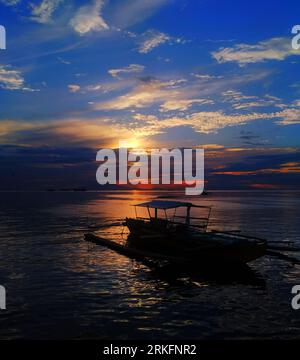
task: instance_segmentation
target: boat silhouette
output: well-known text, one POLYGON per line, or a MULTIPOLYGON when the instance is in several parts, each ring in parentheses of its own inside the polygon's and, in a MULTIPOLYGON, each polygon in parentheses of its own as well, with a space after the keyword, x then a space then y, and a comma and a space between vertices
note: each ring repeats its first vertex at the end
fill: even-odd
POLYGON ((230 232, 224 232, 213 230, 208 230, 209 219, 211 211, 211 207, 192 204, 187 202, 154 200, 149 202, 134 205, 136 213, 135 218, 126 218, 123 224, 129 229, 130 233, 125 243, 121 244, 99 236, 90 233, 85 235, 86 240, 105 246, 115 251, 127 256, 138 259, 145 258, 194 266, 196 265, 221 264, 231 265, 238 264, 245 264, 254 260, 266 254, 267 244, 265 240, 258 238, 230 232), (200 209, 206 211, 208 215, 199 217, 192 214, 192 209, 200 209), (147 209, 148 217, 142 217, 138 215, 137 209, 142 208, 147 209), (185 215, 175 214, 178 208, 185 208, 185 215), (171 210, 175 210, 172 216, 167 212, 171 210), (163 213, 163 216, 159 216, 159 211, 163 213))

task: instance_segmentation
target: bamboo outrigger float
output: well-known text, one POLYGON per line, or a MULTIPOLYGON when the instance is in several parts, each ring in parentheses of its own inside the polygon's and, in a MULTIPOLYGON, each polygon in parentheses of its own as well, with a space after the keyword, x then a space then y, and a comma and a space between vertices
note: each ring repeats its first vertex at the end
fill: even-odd
POLYGON ((94 242, 107 247, 124 255, 135 258, 161 259, 177 263, 186 263, 196 265, 221 263, 230 264, 244 264, 254 260, 266 254, 267 244, 265 240, 253 237, 243 235, 232 232, 223 232, 212 230, 208 230, 209 219, 211 212, 211 207, 197 205, 187 202, 154 200, 146 203, 134 205, 136 216, 135 218, 126 218, 123 224, 129 229, 130 233, 125 245, 122 245, 117 243, 92 234, 85 234, 86 240, 94 242), (197 217, 192 214, 192 209, 196 209, 206 212, 206 216, 197 217), (142 217, 138 215, 138 208, 146 209, 148 216, 142 217), (184 209, 183 214, 178 214, 177 209, 184 209), (172 215, 169 211, 173 211, 172 215), (159 213, 163 213, 161 217, 159 213))

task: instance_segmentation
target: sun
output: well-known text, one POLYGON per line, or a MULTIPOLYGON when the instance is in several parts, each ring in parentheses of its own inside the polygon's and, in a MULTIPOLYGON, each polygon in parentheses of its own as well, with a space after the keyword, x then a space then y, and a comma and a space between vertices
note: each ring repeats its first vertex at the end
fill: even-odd
POLYGON ((142 145, 141 146, 141 142, 140 140, 135 138, 130 138, 132 139, 127 139, 123 141, 122 142, 127 145, 125 146, 130 149, 137 149, 141 147, 142 145))

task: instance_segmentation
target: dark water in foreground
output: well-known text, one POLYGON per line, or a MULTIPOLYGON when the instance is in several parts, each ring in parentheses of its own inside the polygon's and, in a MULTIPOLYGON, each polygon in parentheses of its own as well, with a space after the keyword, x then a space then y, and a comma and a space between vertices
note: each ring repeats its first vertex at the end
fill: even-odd
MULTIPOLYGON (((32 338, 47 339, 212 339, 261 338, 300 338, 300 310, 296 311, 291 308, 291 287, 300 283, 300 266, 268 256, 251 263, 251 271, 227 274, 215 264, 216 273, 201 272, 197 274, 186 273, 180 269, 154 270, 99 246, 88 244, 83 241, 83 233, 108 220, 116 220, 133 214, 131 204, 151 199, 162 194, 157 192, 125 191, 115 191, 104 194, 98 193, 0 193, 0 284, 5 286, 7 291, 7 311, 0 311, 0 339, 32 338)), ((267 192, 254 191, 250 192, 212 192, 209 196, 190 200, 214 205, 211 227, 219 229, 236 229, 274 241, 293 241, 300 247, 300 192, 267 192)), ((116 227, 112 230, 111 236, 119 236, 120 228, 116 227)))

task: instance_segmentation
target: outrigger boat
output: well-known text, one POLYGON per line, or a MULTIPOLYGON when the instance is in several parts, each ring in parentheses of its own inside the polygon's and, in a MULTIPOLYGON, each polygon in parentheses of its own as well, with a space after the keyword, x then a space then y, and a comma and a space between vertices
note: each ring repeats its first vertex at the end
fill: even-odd
POLYGON ((224 232, 212 230, 208 230, 209 219, 211 212, 211 206, 197 205, 187 202, 154 200, 149 202, 134 205, 136 218, 126 218, 123 224, 128 228, 130 232, 125 245, 118 244, 112 241, 90 234, 86 234, 86 240, 98 243, 125 255, 137 258, 143 257, 153 259, 162 259, 178 263, 187 263, 191 265, 197 265, 222 263, 227 264, 245 264, 258 258, 266 254, 267 248, 267 243, 265 240, 240 234, 235 232, 224 232), (206 216, 197 217, 191 214, 193 209, 206 212, 206 216), (148 217, 143 217, 138 215, 138 209, 145 208, 146 210, 148 217), (159 216, 162 212, 163 216, 159 216))
POLYGON ((129 238, 129 246, 150 251, 155 251, 167 255, 184 257, 188 262, 197 263, 209 262, 240 263, 247 263, 265 255, 267 246, 266 241, 261 239, 247 236, 231 232, 224 232, 212 230, 208 232, 208 227, 211 210, 210 206, 197 205, 187 202, 154 200, 149 202, 135 205, 136 218, 126 218, 125 223, 129 230, 131 235, 129 238), (147 208, 148 218, 138 216, 137 208, 147 208), (192 209, 200 209, 206 213, 206 216, 198 217, 192 214, 192 209), (180 214, 176 213, 178 208, 183 208, 184 212, 180 214), (159 217, 159 211, 163 213, 163 217, 159 217), (173 214, 170 214, 170 210, 173 210, 173 214))

